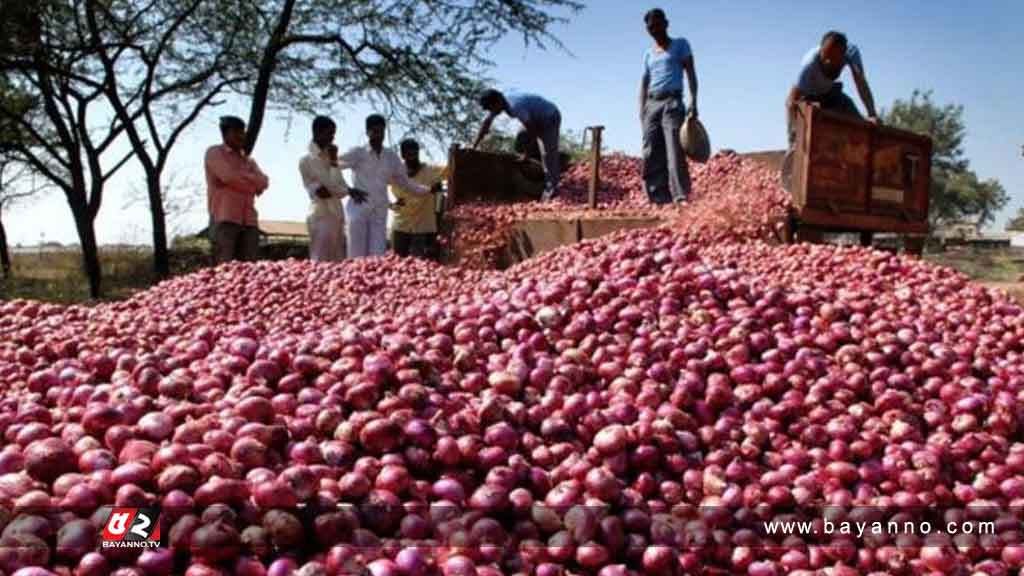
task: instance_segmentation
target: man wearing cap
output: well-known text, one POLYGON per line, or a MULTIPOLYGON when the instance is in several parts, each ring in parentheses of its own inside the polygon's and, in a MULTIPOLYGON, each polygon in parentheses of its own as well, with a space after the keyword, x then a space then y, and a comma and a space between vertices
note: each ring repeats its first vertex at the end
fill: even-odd
POLYGON ((351 196, 347 199, 345 208, 347 224, 346 231, 349 258, 355 258, 385 254, 387 250, 387 217, 390 205, 388 194, 388 184, 395 184, 414 194, 428 195, 441 189, 440 182, 428 187, 414 181, 409 177, 399 156, 392 150, 383 147, 386 125, 385 117, 373 113, 365 120, 369 146, 355 147, 339 158, 339 167, 351 169, 354 175, 354 187, 366 192, 366 202, 357 202, 351 196))
POLYGON ((258 217, 255 208, 255 198, 260 195, 268 188, 269 182, 267 177, 250 157, 245 149, 246 126, 242 119, 232 116, 226 116, 219 119, 223 143, 207 149, 204 162, 213 245, 214 259, 217 264, 233 260, 254 261, 258 258, 259 246, 258 217))
POLYGON ((644 181, 648 198, 655 204, 679 203, 686 202, 691 186, 686 157, 680 142, 680 130, 685 118, 687 109, 683 102, 683 74, 685 70, 690 96, 689 115, 697 118, 697 80, 693 55, 688 41, 682 37, 672 38, 667 34, 668 22, 662 9, 653 9, 645 14, 644 21, 648 32, 655 42, 645 53, 643 59, 643 73, 640 91, 640 117, 643 128, 644 181))
POLYGON ((536 94, 513 92, 504 93, 490 89, 483 92, 479 100, 480 105, 489 113, 481 126, 473 146, 474 150, 488 133, 495 118, 503 112, 520 121, 530 138, 539 144, 545 175, 545 185, 542 200, 547 201, 557 195, 560 176, 560 162, 559 151, 561 118, 559 109, 551 102, 536 94))

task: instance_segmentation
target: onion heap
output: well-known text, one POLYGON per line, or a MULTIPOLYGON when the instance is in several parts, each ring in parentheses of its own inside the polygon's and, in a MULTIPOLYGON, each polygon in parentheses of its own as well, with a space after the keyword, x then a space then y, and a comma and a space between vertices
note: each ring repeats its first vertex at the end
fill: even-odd
POLYGON ((121 303, 66 307, 20 300, 0 303, 0 570, 6 575, 407 575, 872 574, 1019 574, 1024 565, 1020 523, 1024 509, 1024 410, 1024 312, 1004 294, 977 286, 955 271, 860 247, 772 246, 757 240, 782 204, 765 181, 737 158, 722 156, 694 173, 708 192, 683 209, 666 228, 621 233, 549 252, 502 272, 447 268, 394 256, 326 265, 295 261, 226 265, 168 281, 121 303), (164 547, 145 551, 98 546, 111 506, 159 508, 164 547), (990 521, 990 534, 855 535, 821 531, 824 521, 990 521), (715 221, 701 205, 742 196, 743 182, 754 182, 748 207, 715 221), (811 521, 814 533, 768 534, 766 521, 811 521))
POLYGON ((534 218, 549 219, 652 217, 664 220, 665 225, 678 231, 697 234, 702 241, 744 241, 750 239, 772 240, 779 235, 778 227, 789 214, 790 197, 782 187, 778 173, 755 161, 730 152, 715 154, 707 163, 689 165, 692 189, 688 202, 683 205, 652 205, 647 198, 642 177, 642 160, 620 154, 613 154, 602 159, 597 209, 586 208, 591 170, 589 162, 576 164, 563 174, 559 196, 552 201, 506 204, 471 202, 457 205, 449 215, 456 231, 454 245, 460 267, 487 270, 495 267, 502 249, 508 242, 509 233, 517 222, 534 218))

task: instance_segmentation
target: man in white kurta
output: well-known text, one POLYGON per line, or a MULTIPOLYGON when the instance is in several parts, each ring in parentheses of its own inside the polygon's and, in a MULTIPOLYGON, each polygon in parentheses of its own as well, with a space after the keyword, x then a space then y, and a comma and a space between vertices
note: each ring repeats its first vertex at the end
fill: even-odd
POLYGON ((365 194, 358 190, 350 190, 345 181, 338 163, 337 147, 333 143, 337 127, 330 118, 319 116, 313 120, 313 140, 309 146, 308 153, 300 160, 299 169, 303 183, 310 200, 307 224, 310 240, 310 259, 319 262, 342 261, 346 255, 346 246, 344 214, 341 202, 343 198, 351 197, 356 201, 365 201, 365 194))
MULTIPOLYGON (((339 166, 353 170, 354 186, 366 192, 367 196, 366 202, 358 203, 351 197, 345 202, 345 214, 347 222, 347 245, 349 258, 383 255, 387 249, 387 217, 389 209, 388 185, 393 184, 417 194, 429 194, 435 190, 413 181, 408 177, 404 164, 395 152, 383 147, 386 120, 377 114, 367 117, 366 126, 369 145, 354 148, 339 158, 339 166)), ((435 185, 435 189, 440 189, 440 185, 435 185)))

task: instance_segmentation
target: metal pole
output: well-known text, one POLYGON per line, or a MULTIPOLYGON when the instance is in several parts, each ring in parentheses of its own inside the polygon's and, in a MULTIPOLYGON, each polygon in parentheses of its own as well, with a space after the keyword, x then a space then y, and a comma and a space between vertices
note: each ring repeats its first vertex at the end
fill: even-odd
POLYGON ((592 134, 592 149, 591 158, 592 170, 589 189, 589 205, 592 209, 597 207, 597 192, 600 182, 601 137, 604 126, 592 126, 587 128, 592 134))

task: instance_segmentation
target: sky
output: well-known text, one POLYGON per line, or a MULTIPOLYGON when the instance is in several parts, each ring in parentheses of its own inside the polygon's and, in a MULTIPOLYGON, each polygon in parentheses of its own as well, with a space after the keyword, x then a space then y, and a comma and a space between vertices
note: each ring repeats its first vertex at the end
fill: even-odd
MULTIPOLYGON (((585 10, 552 29, 565 48, 526 48, 519 37, 505 37, 489 55, 496 65, 489 73, 501 88, 515 88, 541 94, 560 106, 564 129, 580 133, 587 125, 605 125, 604 138, 607 148, 638 155, 642 144, 636 98, 643 52, 652 44, 641 19, 648 8, 661 7, 668 13, 670 35, 686 37, 693 50, 699 82, 698 107, 715 149, 730 148, 742 153, 785 147, 784 99, 797 74, 801 58, 829 28, 841 30, 859 47, 878 108, 888 107, 895 99, 908 98, 915 89, 932 90, 935 103, 962 103, 968 132, 963 149, 979 177, 999 179, 1012 199, 989 228, 998 231, 1024 204, 1024 113, 1019 105, 1024 89, 1019 59, 1024 55, 1024 37, 1018 28, 1024 20, 1024 3, 1020 0, 981 0, 969 3, 950 0, 868 0, 857 2, 715 0, 711 2, 639 2, 619 0, 585 1, 585 10)), ((300 183, 297 164, 309 144, 309 118, 269 117, 253 155, 271 180, 270 188, 256 203, 261 219, 303 221, 309 204, 300 183)), ((142 171, 132 164, 110 181, 96 225, 100 243, 149 243, 150 233, 146 204, 128 202, 132 190, 143 191, 142 171)), ((77 242, 72 220, 63 195, 57 191, 3 216, 11 244, 31 245, 42 241, 77 242)), ((177 184, 204 194, 202 151, 220 141, 215 119, 226 113, 248 116, 244 102, 231 101, 206 113, 176 147, 169 170, 177 184)), ((333 102, 329 111, 339 124, 337 142, 342 150, 364 143, 363 119, 371 110, 360 102, 333 102)), ((206 224, 205 202, 198 202, 192 212, 174 217, 168 225, 176 232, 196 232, 206 224)), ((861 105, 848 72, 841 78, 849 94, 861 105)), ((404 135, 388 134, 394 145, 404 135)), ((429 160, 445 160, 436 150, 429 160)))

